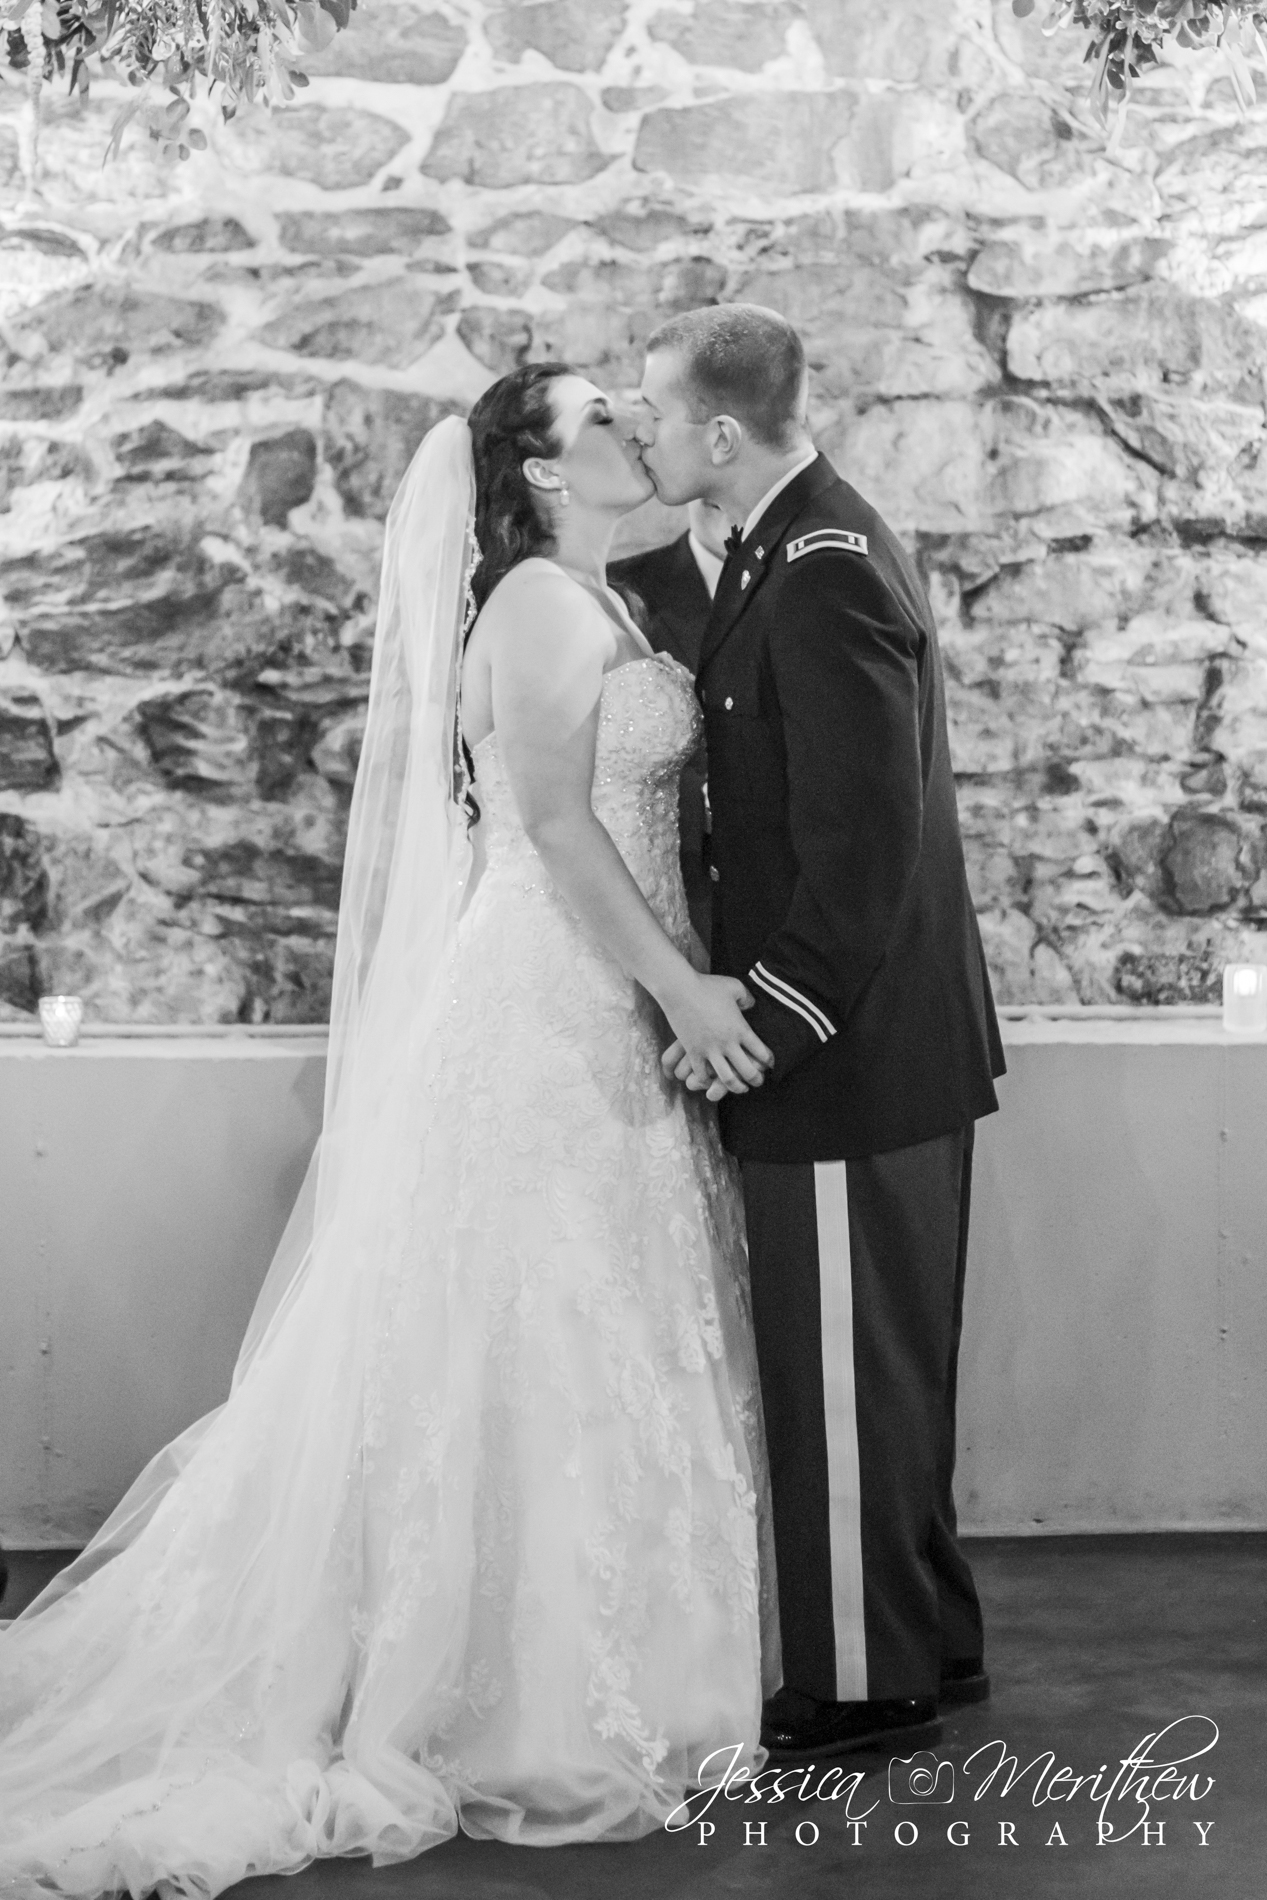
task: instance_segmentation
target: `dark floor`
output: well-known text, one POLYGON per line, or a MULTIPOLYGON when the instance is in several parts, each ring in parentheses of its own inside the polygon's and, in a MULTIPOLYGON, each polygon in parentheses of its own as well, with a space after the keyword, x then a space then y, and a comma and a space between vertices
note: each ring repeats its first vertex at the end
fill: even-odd
MULTIPOLYGON (((943 1769, 938 1801, 896 1806, 890 1796, 887 1758, 859 1757, 847 1764, 867 1773, 851 1804, 855 1816, 873 1809, 863 1829, 849 1827, 843 1800, 795 1799, 798 1781, 780 1806, 716 1802, 707 1817, 717 1829, 701 1846, 700 1828, 620 1846, 532 1850, 457 1839, 405 1865, 374 1870, 365 1862, 327 1862, 294 1876, 246 1882, 234 1892, 244 1900, 672 1900, 823 1900, 839 1894, 866 1900, 1079 1900, 1087 1896, 1132 1900, 1259 1900, 1267 1891, 1267 1535, 1245 1533, 974 1540, 969 1547, 986 1608, 993 1701, 950 1714, 934 1755, 954 1768, 953 1790, 943 1769), (1134 1796, 1110 1800, 1102 1813, 1121 1840, 1098 1846, 1093 1782, 1067 1797, 1073 1776, 1092 1776, 1107 1762, 1100 1795, 1136 1743, 1188 1717, 1152 1755, 1157 1765, 1196 1752, 1219 1730, 1216 1745, 1169 1778, 1147 1816, 1153 1840, 1126 1832, 1143 1813, 1134 1796), (1033 1786, 1049 1752, 1068 1775, 1052 1799, 1033 1805, 1033 1786), (1032 1773, 1004 1794, 1005 1769, 983 1790, 1000 1743, 1032 1773), (1203 1796, 1175 1795, 1175 1777, 1196 1771, 1203 1796)), ((57 1565, 55 1557, 17 1559, 3 1614, 12 1615, 57 1565)))

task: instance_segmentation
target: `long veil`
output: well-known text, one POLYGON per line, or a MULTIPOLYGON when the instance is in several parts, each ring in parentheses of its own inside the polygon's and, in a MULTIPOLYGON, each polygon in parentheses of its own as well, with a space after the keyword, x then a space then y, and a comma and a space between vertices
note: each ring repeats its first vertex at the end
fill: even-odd
MULTIPOLYGON (((366 726, 351 804, 338 920, 321 1135, 255 1303, 234 1369, 232 1387, 236 1389, 297 1294, 318 1271, 337 1276, 336 1237, 373 1176, 406 1052, 431 1027, 441 972, 470 874, 471 856, 463 802, 465 776, 458 730, 461 645, 473 611, 470 586, 478 555, 474 535, 474 480, 469 427, 459 418, 445 418, 426 435, 394 497, 386 524, 366 726)), ((200 1418, 153 1457, 79 1557, 60 1571, 22 1615, 34 1619, 130 1544, 145 1525, 218 1416, 218 1409, 200 1418)))
MULTIPOLYGON (((400 1185, 426 1131, 426 1091, 416 1087, 443 1003, 445 974, 471 869, 458 729, 460 656, 475 559, 471 442, 467 424, 453 417, 434 427, 417 453, 388 514, 366 731, 351 807, 338 930, 322 1138, 258 1299, 225 1402, 155 1456, 82 1554, 0 1637, 0 1890, 10 1869, 8 1825, 24 1851, 30 1823, 74 1829, 74 1816, 115 1801, 122 1766, 132 1800, 170 1808, 183 1777, 197 1783, 199 1807, 188 1823, 190 1885, 169 1890, 199 1892, 195 1841, 217 1826, 248 1841, 277 1833, 276 1792, 259 1769, 323 1730, 342 1695, 366 1555, 362 1531, 367 1355, 381 1312, 389 1223, 399 1219, 400 1185), (225 1728, 258 1741, 232 1745, 225 1728)), ((358 1735, 357 1759, 375 1766, 368 1780, 348 1767, 338 1794, 338 1835, 414 1852, 427 1841, 396 1824, 404 1811, 435 1813, 435 1839, 453 1831, 442 1802, 423 1801, 381 1733, 358 1735)), ((111 1870, 89 1856, 59 1890, 89 1893, 111 1870)), ((291 1789, 291 1810, 304 1812, 305 1792, 291 1789)), ((330 1788, 311 1799, 330 1808, 330 1788)))
MULTIPOLYGON (((493 748, 481 787, 495 846, 473 904, 459 729, 459 666, 475 556, 470 432, 453 420, 427 437, 389 514, 367 725, 352 807, 337 951, 327 1100, 319 1153, 251 1319, 227 1401, 154 1459, 79 1562, 0 1637, 0 1895, 158 1893, 162 1900, 206 1900, 249 1875, 293 1871, 315 1858, 369 1853, 377 1865, 409 1858, 456 1833, 538 1844, 634 1838, 660 1825, 709 1762, 760 1766, 760 1410, 737 1197, 712 1123, 663 1081, 658 1023, 628 979, 545 883, 493 748)), ((610 757, 594 796, 681 939, 687 928, 667 774, 695 741, 697 715, 688 683, 659 667, 610 675, 622 710, 603 727, 610 757)))

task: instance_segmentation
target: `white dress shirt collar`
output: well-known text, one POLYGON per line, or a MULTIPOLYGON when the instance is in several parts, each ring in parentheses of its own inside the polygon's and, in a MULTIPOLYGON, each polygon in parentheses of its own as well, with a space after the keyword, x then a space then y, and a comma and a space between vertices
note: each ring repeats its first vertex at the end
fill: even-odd
POLYGON ((808 453, 781 476, 764 495, 749 515, 743 527, 742 538, 746 541, 771 503, 794 479, 817 459, 818 450, 812 447, 808 453))
POLYGON ((696 564, 710 597, 714 597, 724 562, 704 545, 697 537, 693 530, 688 530, 689 545, 696 564))

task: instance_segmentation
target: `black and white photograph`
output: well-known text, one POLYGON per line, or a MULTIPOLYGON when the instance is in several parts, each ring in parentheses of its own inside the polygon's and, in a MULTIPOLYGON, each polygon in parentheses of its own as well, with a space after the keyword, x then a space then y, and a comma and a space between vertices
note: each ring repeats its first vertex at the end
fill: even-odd
POLYGON ((0 1900, 1252 1900, 1267 1854, 1267 0, 0 0, 0 1900))

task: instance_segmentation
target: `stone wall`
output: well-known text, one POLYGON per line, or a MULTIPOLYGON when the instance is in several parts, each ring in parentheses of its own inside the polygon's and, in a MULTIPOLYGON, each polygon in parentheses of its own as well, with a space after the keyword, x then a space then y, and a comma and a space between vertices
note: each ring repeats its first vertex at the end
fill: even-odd
MULTIPOLYGON (((0 87, 0 930, 0 1010, 19 1016, 44 989, 78 989, 98 1019, 320 1020, 327 1002, 343 828, 363 709, 382 519, 393 487, 428 424, 527 355, 564 355, 613 387, 636 384, 646 330, 669 311, 740 296, 783 308, 807 337, 817 439, 918 552, 943 626, 970 872, 1002 1000, 1163 1002, 1212 996, 1220 963, 1256 951, 1267 917, 1267 495, 1262 373, 1267 341, 1267 234, 1257 202, 1267 170, 1267 113, 1241 118, 1216 60, 1196 60, 1147 84, 1112 152, 1088 116, 1076 46, 1016 20, 1002 0, 625 0, 366 0, 293 109, 207 126, 212 149, 169 171, 142 137, 101 166, 118 95, 102 83, 86 103, 47 96, 41 197, 23 186, 16 87, 0 87)), ((631 531, 661 540, 675 523, 654 510, 631 531)))

